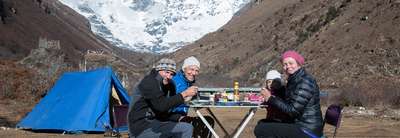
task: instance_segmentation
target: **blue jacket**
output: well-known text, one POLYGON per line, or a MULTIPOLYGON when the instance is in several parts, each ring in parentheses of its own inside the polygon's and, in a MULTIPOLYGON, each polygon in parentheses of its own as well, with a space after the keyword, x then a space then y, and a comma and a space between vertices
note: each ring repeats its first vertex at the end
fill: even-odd
MULTIPOLYGON (((192 81, 187 80, 184 74, 183 70, 180 70, 172 79, 175 84, 176 88, 176 94, 182 93, 184 91, 191 86, 194 82, 195 81, 190 82, 192 81)), ((187 115, 189 108, 189 106, 185 104, 181 104, 175 107, 175 108, 171 110, 171 112, 176 113, 182 114, 183 115, 187 115)))

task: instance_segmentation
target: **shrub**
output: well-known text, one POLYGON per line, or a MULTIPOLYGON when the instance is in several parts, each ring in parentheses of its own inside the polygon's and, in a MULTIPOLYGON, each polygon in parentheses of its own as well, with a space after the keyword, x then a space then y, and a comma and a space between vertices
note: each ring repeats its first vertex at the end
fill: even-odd
POLYGON ((338 100, 339 100, 341 104, 355 106, 364 106, 373 107, 379 105, 390 106, 394 108, 400 108, 400 86, 396 86, 396 84, 392 84, 388 83, 386 84, 362 85, 350 85, 344 86, 339 90, 340 94, 339 93, 338 100))
POLYGON ((384 87, 383 91, 382 95, 383 93, 382 100, 383 102, 387 103, 394 108, 400 108, 400 88, 398 85, 397 87, 393 85, 389 86, 384 87))

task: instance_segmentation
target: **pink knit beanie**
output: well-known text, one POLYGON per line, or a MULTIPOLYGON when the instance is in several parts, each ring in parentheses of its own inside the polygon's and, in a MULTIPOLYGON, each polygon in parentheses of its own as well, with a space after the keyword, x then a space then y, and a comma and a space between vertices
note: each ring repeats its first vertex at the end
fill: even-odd
POLYGON ((296 60, 298 64, 302 65, 304 64, 304 60, 303 56, 296 52, 292 50, 290 50, 285 52, 284 52, 281 57, 281 61, 283 61, 285 58, 290 57, 296 60))

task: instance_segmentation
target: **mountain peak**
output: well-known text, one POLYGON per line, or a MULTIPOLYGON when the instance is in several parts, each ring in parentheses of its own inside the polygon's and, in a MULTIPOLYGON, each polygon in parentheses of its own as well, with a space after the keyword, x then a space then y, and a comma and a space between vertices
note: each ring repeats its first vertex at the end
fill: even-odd
POLYGON ((95 1, 81 0, 60 0, 61 2, 70 7, 87 18, 90 22, 92 31, 96 34, 106 39, 116 46, 130 49, 141 52, 162 53, 168 53, 173 52, 185 45, 203 37, 206 34, 215 31, 228 22, 236 12, 246 5, 251 0, 210 0, 206 1, 184 0, 117 0, 99 0, 95 1))

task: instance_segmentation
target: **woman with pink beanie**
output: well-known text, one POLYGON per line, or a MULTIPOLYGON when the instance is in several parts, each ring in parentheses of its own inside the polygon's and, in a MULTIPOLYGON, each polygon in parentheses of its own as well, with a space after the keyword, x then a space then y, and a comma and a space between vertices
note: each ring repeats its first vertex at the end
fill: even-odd
POLYGON ((267 122, 259 121, 254 131, 257 138, 272 137, 294 137, 298 138, 305 137, 321 137, 323 132, 323 126, 319 95, 320 91, 315 79, 311 75, 307 73, 303 66, 305 61, 302 55, 294 51, 285 51, 281 57, 281 61, 284 73, 288 76, 285 92, 285 96, 282 98, 272 95, 270 90, 264 88, 261 92, 265 99, 267 105, 276 109, 287 115, 288 119, 284 121, 286 123, 274 122, 267 122))

